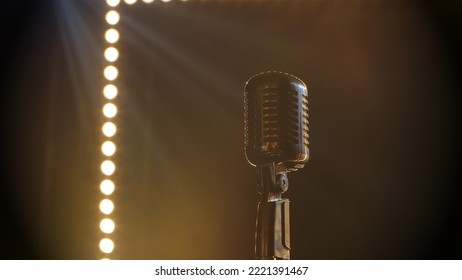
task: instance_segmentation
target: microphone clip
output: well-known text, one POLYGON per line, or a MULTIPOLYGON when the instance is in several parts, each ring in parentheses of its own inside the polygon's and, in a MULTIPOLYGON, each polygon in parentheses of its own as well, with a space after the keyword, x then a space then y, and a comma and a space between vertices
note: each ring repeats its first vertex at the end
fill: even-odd
POLYGON ((268 201, 281 198, 281 194, 287 191, 289 186, 289 183, 287 175, 287 171, 284 165, 281 163, 270 162, 272 163, 257 166, 257 189, 259 194, 262 195, 262 200, 265 199, 268 201))

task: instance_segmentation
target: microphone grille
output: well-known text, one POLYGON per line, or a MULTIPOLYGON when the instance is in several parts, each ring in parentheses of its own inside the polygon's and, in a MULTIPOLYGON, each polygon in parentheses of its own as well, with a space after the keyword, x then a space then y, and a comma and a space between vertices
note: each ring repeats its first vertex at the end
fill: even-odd
POLYGON ((307 91, 304 91, 302 94, 302 109, 303 137, 303 143, 306 148, 307 150, 309 146, 309 124, 308 101, 308 95, 307 91))
POLYGON ((280 72, 265 72, 253 76, 246 84, 244 95, 244 140, 246 157, 252 165, 262 164, 271 162, 284 163, 289 170, 295 170, 302 167, 308 159, 308 104, 306 87, 301 80, 291 75, 280 72))

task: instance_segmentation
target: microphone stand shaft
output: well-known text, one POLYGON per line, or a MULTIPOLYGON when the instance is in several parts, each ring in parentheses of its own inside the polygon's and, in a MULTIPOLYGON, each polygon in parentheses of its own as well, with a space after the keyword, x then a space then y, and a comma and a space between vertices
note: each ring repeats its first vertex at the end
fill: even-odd
POLYGON ((256 259, 268 260, 281 259, 290 259, 290 234, 289 211, 289 199, 280 199, 273 201, 262 201, 258 203, 256 233, 256 259))
POLYGON ((272 260, 277 259, 290 259, 290 232, 289 209, 289 200, 285 198, 281 198, 281 194, 287 190, 288 186, 288 180, 285 170, 277 170, 278 166, 274 163, 257 167, 258 181, 258 190, 261 196, 261 200, 258 205, 257 211, 255 255, 256 259, 272 260))

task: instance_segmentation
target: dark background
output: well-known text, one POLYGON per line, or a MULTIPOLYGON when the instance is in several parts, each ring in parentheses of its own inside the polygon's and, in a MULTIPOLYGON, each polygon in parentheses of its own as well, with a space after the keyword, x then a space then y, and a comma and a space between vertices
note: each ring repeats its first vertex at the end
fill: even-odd
MULTIPOLYGON (((175 1, 164 3, 157 0, 149 6, 141 2, 132 7, 121 4, 120 41, 118 115, 116 190, 114 218, 116 222, 114 259, 252 259, 256 203, 255 170, 246 162, 243 151, 243 85, 249 77, 261 71, 280 70, 294 74, 306 82, 309 91, 311 159, 305 168, 289 175, 291 208, 292 258, 297 259, 462 259, 462 232, 459 225, 462 218, 461 193, 458 187, 460 66, 461 6, 457 1, 320 1, 175 1)), ((101 114, 104 59, 105 2, 89 0, 58 1, 3 1, 1 7, 2 181, 1 194, 0 257, 6 259, 99 259, 99 200, 101 125, 103 121, 101 114)))

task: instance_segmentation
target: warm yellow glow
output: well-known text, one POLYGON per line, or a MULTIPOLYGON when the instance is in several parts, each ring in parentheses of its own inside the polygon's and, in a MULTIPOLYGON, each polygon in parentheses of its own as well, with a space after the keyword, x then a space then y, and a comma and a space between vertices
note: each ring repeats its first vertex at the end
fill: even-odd
POLYGON ((112 161, 108 160, 105 160, 101 165, 101 169, 102 173, 108 176, 112 175, 115 171, 115 165, 112 161))
POLYGON ((114 192, 115 186, 115 185, 111 180, 107 179, 106 179, 101 182, 100 187, 101 192, 106 195, 110 195, 114 192))
POLYGON ((112 201, 109 199, 104 199, 100 202, 99 207, 101 212, 105 214, 110 214, 112 213, 114 209, 114 205, 112 201))
POLYGON ((105 38, 108 43, 116 43, 119 39, 119 33, 116 29, 110 28, 112 29, 108 29, 105 34, 105 38))
POLYGON ((108 118, 113 118, 117 113, 117 107, 112 103, 108 103, 104 105, 103 110, 103 114, 108 118))
POLYGON ((108 137, 110 137, 114 136, 117 131, 117 128, 115 124, 111 122, 107 122, 103 125, 102 130, 104 135, 108 137))
POLYGON ((170 2, 172 0, 161 0, 164 2, 170 2))
POLYGON ((104 96, 108 99, 113 99, 117 96, 118 92, 118 91, 117 87, 112 84, 109 84, 105 86, 103 92, 104 96))
POLYGON ((143 0, 144 3, 151 3, 155 0, 143 0))
POLYGON ((116 7, 120 2, 120 0, 108 0, 106 1, 108 5, 112 7, 116 7))
POLYGON ((116 150, 116 145, 111 141, 107 141, 103 143, 101 149, 102 149, 102 153, 107 156, 113 156, 116 150))
POLYGON ((112 66, 107 66, 104 70, 104 75, 106 79, 112 81, 116 79, 118 75, 118 71, 117 68, 111 65, 112 66))
POLYGON ((115 224, 112 219, 106 218, 104 219, 102 219, 100 223, 100 228, 102 232, 107 233, 109 234, 113 232, 115 228, 115 224))
POLYGON ((113 47, 110 47, 105 50, 104 55, 107 61, 112 62, 116 61, 118 59, 119 55, 119 53, 117 49, 113 47))
POLYGON ((120 16, 118 12, 112 10, 106 13, 106 22, 109 24, 114 25, 118 23, 120 19, 120 16))
POLYGON ((131 5, 135 3, 136 3, 137 0, 124 0, 125 3, 129 5, 131 5))
POLYGON ((108 238, 104 238, 100 241, 99 246, 100 250, 104 253, 111 253, 114 249, 114 244, 112 240, 108 238))

